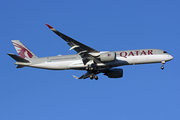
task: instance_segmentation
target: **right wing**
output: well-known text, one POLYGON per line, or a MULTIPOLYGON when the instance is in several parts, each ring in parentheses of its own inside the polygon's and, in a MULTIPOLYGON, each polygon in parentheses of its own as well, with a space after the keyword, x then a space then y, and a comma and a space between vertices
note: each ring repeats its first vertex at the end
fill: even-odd
POLYGON ((79 78, 73 75, 74 78, 77 79, 85 79, 91 77, 89 76, 93 76, 100 73, 101 72, 97 72, 87 71, 87 73, 82 75, 80 78, 79 76, 79 78))

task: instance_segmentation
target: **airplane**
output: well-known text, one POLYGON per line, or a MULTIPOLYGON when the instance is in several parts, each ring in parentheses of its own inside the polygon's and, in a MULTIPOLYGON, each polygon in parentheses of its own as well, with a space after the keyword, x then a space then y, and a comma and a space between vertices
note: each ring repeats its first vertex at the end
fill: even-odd
POLYGON ((98 80, 98 78, 97 74, 102 73, 110 78, 119 78, 123 77, 123 69, 119 68, 113 68, 115 67, 127 65, 145 64, 152 63, 162 63, 161 67, 162 71, 164 68, 164 64, 168 61, 172 60, 173 56, 167 53, 166 51, 158 49, 140 49, 136 50, 116 51, 99 51, 92 48, 73 39, 58 31, 48 24, 46 24, 48 28, 64 40, 65 40, 70 47, 69 51, 70 50, 74 49, 77 53, 78 54, 68 55, 60 55, 56 56, 46 57, 39 58, 22 43, 18 40, 12 40, 12 42, 18 54, 19 55, 17 55, 10 53, 6 53, 15 60, 15 65, 17 65, 17 68, 22 68, 26 66, 29 67, 39 68, 53 70, 66 70, 70 69, 75 70, 86 70, 87 72, 81 76, 77 77, 73 75, 74 78, 79 79, 84 79, 88 78, 98 80))

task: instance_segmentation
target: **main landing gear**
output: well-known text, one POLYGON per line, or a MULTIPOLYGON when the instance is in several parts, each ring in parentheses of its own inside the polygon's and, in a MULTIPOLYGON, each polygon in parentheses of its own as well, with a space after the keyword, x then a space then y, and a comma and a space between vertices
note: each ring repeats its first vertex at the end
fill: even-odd
POLYGON ((98 76, 94 75, 91 75, 90 78, 92 81, 94 77, 95 80, 98 80, 98 76))
POLYGON ((163 70, 164 68, 165 61, 160 62, 162 63, 161 69, 163 70))
POLYGON ((92 65, 88 65, 86 68, 86 70, 91 72, 93 74, 90 75, 90 79, 93 80, 93 79, 98 80, 98 76, 96 75, 97 69, 96 65, 95 64, 90 64, 92 65))
POLYGON ((97 69, 97 68, 95 64, 90 64, 92 65, 88 65, 86 68, 87 71, 93 71, 97 69))

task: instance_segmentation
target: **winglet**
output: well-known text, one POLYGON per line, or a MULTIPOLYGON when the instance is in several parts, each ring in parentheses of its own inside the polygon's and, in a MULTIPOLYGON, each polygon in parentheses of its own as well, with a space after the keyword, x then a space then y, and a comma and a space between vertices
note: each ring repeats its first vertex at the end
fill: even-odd
POLYGON ((46 24, 49 28, 50 29, 55 29, 53 27, 46 23, 46 24))

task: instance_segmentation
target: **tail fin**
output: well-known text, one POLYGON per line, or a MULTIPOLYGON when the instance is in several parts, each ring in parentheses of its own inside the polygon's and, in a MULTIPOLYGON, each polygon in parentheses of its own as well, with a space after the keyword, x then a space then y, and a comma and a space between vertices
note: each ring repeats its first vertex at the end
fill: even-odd
POLYGON ((27 59, 34 58, 39 58, 33 53, 24 45, 18 40, 12 40, 12 42, 18 54, 21 58, 27 59))

